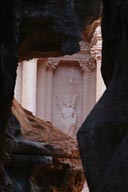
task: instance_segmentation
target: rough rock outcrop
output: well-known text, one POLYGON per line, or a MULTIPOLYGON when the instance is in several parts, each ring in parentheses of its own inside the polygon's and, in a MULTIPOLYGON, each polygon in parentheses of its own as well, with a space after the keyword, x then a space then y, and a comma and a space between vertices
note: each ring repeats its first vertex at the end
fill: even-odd
POLYGON ((6 2, 2 1, 0 3, 0 22, 1 26, 0 37, 0 83, 1 87, 0 104, 0 130, 4 128, 10 113, 10 109, 11 103, 13 98, 17 64, 19 60, 27 59, 35 57, 52 56, 57 56, 67 54, 71 54, 79 51, 79 41, 81 37, 83 26, 86 27, 89 23, 100 15, 101 1, 99 0, 93 1, 95 0, 90 1, 90 2, 82 0, 80 2, 74 1, 58 0, 49 0, 41 1, 39 0, 35 1, 31 0, 27 1, 23 0, 15 0, 11 1, 7 0, 6 2))
POLYGON ((102 30, 103 35, 102 68, 102 74, 107 87, 107 89, 101 98, 83 124, 78 133, 79 148, 86 176, 89 186, 91 192, 128 192, 128 150, 127 151, 128 143, 128 88, 127 90, 128 82, 128 35, 127 37, 128 29, 128 17, 127 13, 128 9, 128 2, 119 0, 113 1, 108 0, 103 0, 104 7, 103 7, 102 30))
POLYGON ((79 46, 79 42, 82 37, 82 33, 83 29, 99 16, 101 13, 101 0, 93 0, 89 1, 85 0, 69 0, 71 1, 63 0, 48 0, 42 1, 38 0, 34 2, 33 0, 27 1, 22 0, 21 12, 22 12, 21 16, 20 33, 20 39, 19 54, 21 59, 37 57, 52 56, 50 55, 57 56, 67 54, 72 54, 80 50, 79 46))
POLYGON ((6 131, 7 137, 6 150, 9 156, 9 160, 5 167, 6 179, 8 182, 6 186, 6 191, 21 192, 25 191, 27 192, 32 191, 30 192, 41 191, 45 192, 54 191, 52 192, 61 191, 66 192, 70 191, 75 192, 79 192, 82 190, 85 178, 84 177, 84 172, 83 172, 76 141, 72 138, 53 126, 50 122, 46 122, 37 118, 30 112, 24 109, 14 100, 12 108, 13 115, 9 121, 8 128, 6 131))
MULTIPOLYGON (((20 168, 20 170, 25 168, 28 164, 28 157, 22 161, 22 156, 17 156, 15 161, 10 161, 10 158, 7 152, 9 152, 7 147, 9 134, 12 138, 12 130, 18 137, 19 141, 12 143, 11 150, 23 152, 22 145, 26 154, 30 152, 28 145, 28 142, 34 151, 38 151, 36 147, 30 142, 26 141, 25 147, 21 141, 19 136, 20 130, 15 131, 14 127, 12 122, 12 129, 10 128, 6 136, 5 131, 9 117, 14 120, 12 115, 11 117, 11 106, 13 98, 16 75, 16 71, 18 60, 28 59, 30 58, 44 56, 57 56, 67 54, 71 54, 78 51, 79 47, 78 43, 81 37, 81 33, 84 27, 89 23, 100 15, 100 0, 95 0, 88 1, 84 0, 78 1, 79 0, 72 1, 62 0, 47 0, 43 1, 39 0, 35 1, 31 0, 28 1, 24 0, 15 0, 11 1, 9 0, 3 1, 0 1, 0 23, 1 27, 0 34, 0 88, 1 92, 0 97, 0 192, 14 191, 13 186, 11 190, 11 180, 9 179, 13 177, 13 171, 11 175, 9 175, 15 162, 16 161, 21 161, 25 163, 23 167, 20 168), (7 167, 8 162, 12 163, 8 169, 11 169, 8 173, 4 170, 6 165, 7 167)), ((17 191, 19 190, 20 182, 22 182, 21 177, 17 174, 17 191)), ((14 179, 15 182, 16 175, 15 174, 14 179)), ((13 137, 14 142, 16 137, 13 137)), ((17 166, 16 170, 19 169, 17 166)), ((44 146, 44 150, 46 149, 44 146)))

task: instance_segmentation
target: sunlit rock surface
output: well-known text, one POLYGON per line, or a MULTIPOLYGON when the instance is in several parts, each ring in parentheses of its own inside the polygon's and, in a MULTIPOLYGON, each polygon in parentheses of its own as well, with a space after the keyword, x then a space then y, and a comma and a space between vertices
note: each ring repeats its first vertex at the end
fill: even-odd
POLYGON ((24 109, 14 100, 13 102, 12 111, 14 116, 11 117, 7 131, 8 139, 7 138, 6 150, 10 157, 7 164, 6 169, 7 178, 9 183, 7 189, 14 192, 33 191, 31 192, 40 191, 61 191, 66 192, 70 191, 73 192, 77 191, 79 192, 82 190, 85 178, 80 160, 76 141, 72 138, 58 129, 52 126, 51 122, 46 122, 38 119, 34 116, 28 111, 24 109))

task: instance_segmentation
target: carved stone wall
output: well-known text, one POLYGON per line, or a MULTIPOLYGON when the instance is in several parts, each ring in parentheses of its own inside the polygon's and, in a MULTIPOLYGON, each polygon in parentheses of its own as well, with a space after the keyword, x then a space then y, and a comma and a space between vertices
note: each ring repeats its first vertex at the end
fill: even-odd
POLYGON ((52 111, 53 117, 53 123, 58 127, 62 128, 64 132, 68 133, 70 135, 75 136, 77 129, 80 125, 82 121, 82 103, 83 93, 82 95, 83 83, 82 72, 80 66, 74 61, 61 61, 54 73, 53 88, 53 107, 52 111))
POLYGON ((95 104, 96 100, 96 62, 92 57, 90 53, 90 47, 89 43, 81 42, 81 51, 78 53, 71 56, 68 56, 56 58, 44 58, 36 60, 36 59, 29 61, 25 61, 20 64, 18 69, 18 73, 17 82, 15 90, 15 95, 18 101, 27 109, 33 112, 33 114, 40 118, 45 120, 50 121, 56 126, 65 132, 74 137, 75 137, 77 131, 83 121, 95 104), (31 61, 31 67, 29 66, 31 61))
MULTIPOLYGON (((86 42, 80 42, 81 50, 80 52, 71 56, 67 56, 56 58, 47 58, 35 59, 32 61, 25 61, 19 64, 18 71, 17 81, 15 91, 15 96, 19 102, 27 109, 31 111, 38 117, 47 121, 51 121, 54 125, 75 138, 78 129, 93 107, 102 94, 105 88, 102 80, 100 72, 101 60, 101 50, 102 42, 101 33, 99 25, 94 34, 90 44, 86 42), (27 77, 27 79, 24 78, 27 77)), ((83 192, 88 191, 86 183, 83 192)))

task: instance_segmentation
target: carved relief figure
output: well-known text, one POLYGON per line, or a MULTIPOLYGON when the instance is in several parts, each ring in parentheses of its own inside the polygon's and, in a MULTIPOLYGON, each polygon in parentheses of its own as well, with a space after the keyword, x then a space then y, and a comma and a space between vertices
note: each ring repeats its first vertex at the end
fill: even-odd
POLYGON ((75 94, 72 100, 71 99, 69 95, 64 95, 64 99, 63 100, 61 99, 59 94, 57 94, 57 98, 60 111, 59 115, 58 116, 58 121, 60 122, 60 126, 64 129, 64 131, 70 135, 74 135, 74 134, 76 130, 76 124, 77 120, 76 115, 75 106, 77 98, 77 94, 76 96, 75 94))

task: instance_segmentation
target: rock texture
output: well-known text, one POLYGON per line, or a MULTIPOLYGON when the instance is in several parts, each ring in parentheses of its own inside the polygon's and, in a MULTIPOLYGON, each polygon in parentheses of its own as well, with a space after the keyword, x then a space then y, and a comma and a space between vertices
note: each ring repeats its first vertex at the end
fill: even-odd
MULTIPOLYGON (((81 38, 81 32, 85 26, 100 15, 100 0, 85 1, 85 0, 78 1, 54 0, 40 0, 34 1, 16 0, 12 0, 0 1, 0 24, 1 26, 0 35, 0 88, 1 92, 0 97, 0 192, 29 191, 40 191, 40 186, 42 182, 38 185, 36 179, 37 173, 35 170, 35 180, 34 184, 26 183, 31 174, 31 168, 30 163, 33 167, 35 165, 35 161, 39 161, 39 164, 47 161, 48 165, 52 162, 51 158, 47 160, 45 153, 49 155, 51 152, 52 156, 55 152, 57 148, 46 146, 44 143, 40 144, 34 144, 34 142, 26 140, 22 141, 20 130, 14 128, 19 126, 19 124, 11 114, 11 106, 14 93, 14 89, 16 76, 16 71, 18 60, 20 60, 43 56, 57 56, 67 54, 71 54, 78 51, 79 47, 78 43, 81 38), (33 160, 32 155, 35 155, 38 151, 41 157, 33 160), (7 134, 5 132, 9 116, 10 118, 7 134), (23 170, 22 175, 22 179, 17 170, 23 170), (30 152, 32 148, 32 154, 30 152), (27 155, 24 157, 24 153, 27 155), (20 187, 22 182, 22 188, 20 187), (28 167, 28 170, 25 168, 28 167)), ((66 152, 59 149, 61 151, 57 153, 61 156, 67 154, 66 158, 72 155, 70 150, 66 152)), ((28 135, 28 139, 33 139, 28 135)), ((51 189, 47 189, 46 191, 51 191, 51 189)))
POLYGON ((15 83, 16 71, 18 60, 29 59, 34 57, 53 56, 57 56, 67 54, 71 54, 79 51, 79 42, 84 25, 85 28, 89 23, 100 15, 100 0, 92 1, 88 4, 88 1, 83 0, 79 2, 75 1, 58 0, 48 0, 43 1, 37 0, 36 2, 32 0, 27 1, 23 0, 15 0, 11 1, 7 0, 6 2, 1 1, 0 6, 0 22, 1 26, 0 39, 0 54, 1 58, 0 63, 0 81, 1 87, 0 104, 1 130, 7 122, 8 117, 9 117, 11 102, 13 98, 14 87, 15 83), (85 14, 84 8, 87 10, 85 14))
POLYGON ((9 155, 9 160, 6 166, 5 172, 6 174, 6 179, 8 182, 6 186, 5 191, 21 192, 26 191, 26 192, 31 191, 31 192, 40 191, 54 191, 52 192, 61 191, 65 192, 69 191, 76 192, 76 191, 80 192, 82 190, 84 181, 85 179, 80 160, 76 141, 74 139, 60 131, 60 130, 52 126, 51 122, 46 122, 38 119, 34 116, 28 110, 23 109, 14 99, 12 109, 13 115, 9 121, 8 127, 6 131, 7 137, 6 150, 9 155))
POLYGON ((128 130, 128 91, 127 87, 128 83, 128 78, 127 74, 128 70, 128 56, 127 52, 128 48, 128 39, 127 35, 128 27, 128 18, 127 14, 128 8, 128 2, 119 0, 113 1, 109 1, 103 0, 103 17, 102 22, 103 44, 103 49, 102 54, 103 58, 102 63, 102 74, 107 87, 107 89, 104 94, 100 100, 96 105, 81 127, 78 133, 79 148, 85 172, 89 186, 91 192, 126 192, 128 189, 128 168, 127 164, 128 158, 128 150, 127 152, 128 138, 127 134, 128 130))
POLYGON ((34 2, 33 0, 28 1, 22 0, 21 3, 21 9, 22 15, 21 13, 20 35, 20 39, 19 54, 21 59, 26 59, 36 57, 41 57, 47 56, 45 57, 51 56, 51 51, 53 56, 68 54, 72 54, 80 50, 79 46, 79 42, 82 37, 82 33, 83 29, 99 16, 101 13, 101 0, 95 0, 90 1, 84 0, 78 1, 80 0, 73 0, 69 1, 65 0, 48 0, 42 1, 38 0, 34 2))

